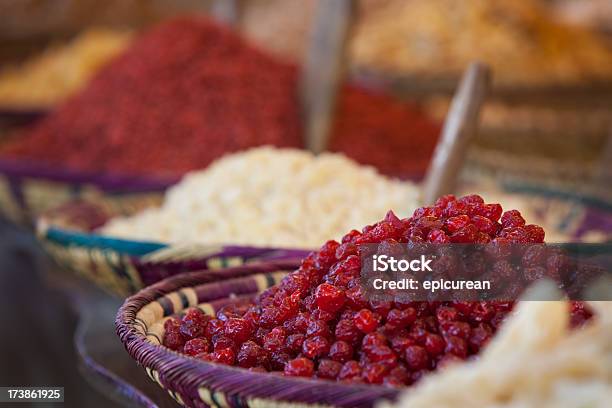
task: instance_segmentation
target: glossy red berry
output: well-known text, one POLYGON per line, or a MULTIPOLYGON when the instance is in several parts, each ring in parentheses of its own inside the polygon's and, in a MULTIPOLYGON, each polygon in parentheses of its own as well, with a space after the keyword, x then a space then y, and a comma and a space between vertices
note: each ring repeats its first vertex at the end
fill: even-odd
POLYGON ((408 366, 411 370, 415 371, 427 368, 429 364, 429 356, 425 348, 421 346, 415 345, 406 348, 404 352, 404 357, 406 362, 408 366))
POLYGON ((318 336, 305 339, 302 346, 302 353, 307 357, 312 359, 321 357, 327 355, 330 349, 330 343, 328 339, 321 336, 318 336))
POLYGON ((338 311, 343 305, 345 301, 345 296, 342 290, 339 289, 332 285, 324 283, 318 286, 315 292, 315 300, 318 307, 323 310, 332 313, 338 311))
POLYGON ((237 356, 237 362, 239 366, 248 368, 258 366, 263 366, 267 363, 268 359, 268 355, 266 351, 260 346, 256 343, 252 341, 247 341, 243 343, 237 356))
POLYGON ((180 328, 181 333, 187 338, 191 339, 204 336, 207 325, 211 318, 199 309, 189 309, 188 311, 181 321, 180 328))
POLYGON ((338 376, 338 379, 348 381, 360 378, 362 371, 361 367, 358 362, 354 360, 350 360, 345 363, 344 364, 338 376))
POLYGON ((404 328, 413 323, 417 318, 416 310, 410 307, 405 309, 393 309, 388 313, 387 318, 387 323, 396 329, 404 328))
POLYGON ((385 374, 388 372, 389 368, 383 364, 379 363, 373 363, 363 367, 362 376, 366 383, 373 384, 380 384, 383 382, 385 374))
POLYGON ((466 215, 458 215, 460 216, 451 217, 446 220, 445 224, 445 228, 448 233, 454 233, 462 229, 467 226, 470 222, 470 218, 466 215))
POLYGON ((344 341, 340 340, 335 342, 331 345, 329 353, 329 357, 333 360, 343 363, 353 358, 353 347, 348 343, 344 341))
POLYGON ((183 351, 186 354, 192 356, 197 356, 198 354, 205 353, 210 351, 211 347, 209 340, 205 338, 196 338, 189 341, 185 343, 183 351))
POLYGON ((301 357, 288 361, 284 367, 284 374, 288 376, 305 377, 309 377, 313 376, 314 372, 314 365, 313 361, 306 358, 301 357))
POLYGON ((436 356, 441 354, 444 352, 446 344, 443 338, 436 334, 428 333, 425 338, 424 346, 428 354, 432 356, 436 356))
POLYGON ((375 330, 378 325, 378 320, 375 316, 369 309, 363 309, 357 313, 354 317, 354 325, 362 332, 367 334, 375 330))
POLYGON ((501 223, 504 228, 517 227, 523 227, 525 224, 525 219, 521 215, 519 211, 515 210, 511 210, 504 212, 501 218, 501 223))
POLYGON ((327 359, 322 359, 319 363, 317 371, 317 377, 322 378, 335 380, 338 376, 343 365, 339 362, 333 360, 327 359))
POLYGON ((298 333, 297 334, 293 334, 288 336, 286 340, 286 349, 293 353, 297 354, 301 351, 303 343, 306 337, 304 334, 298 333))
POLYGON ((454 355, 460 358, 466 358, 468 350, 467 349, 467 345, 465 340, 459 337, 454 336, 450 336, 446 338, 446 346, 445 351, 454 355))
POLYGON ((224 364, 229 365, 233 365, 235 361, 235 353, 233 349, 231 348, 224 348, 226 349, 221 349, 213 353, 213 361, 224 364))
POLYGON ((178 331, 171 331, 165 333, 163 339, 163 345, 172 350, 181 351, 184 345, 186 340, 184 336, 178 331))
POLYGON ((244 319, 240 318, 229 318, 225 323, 224 329, 225 335, 229 337, 237 343, 241 343, 249 339, 253 329, 250 323, 244 319))

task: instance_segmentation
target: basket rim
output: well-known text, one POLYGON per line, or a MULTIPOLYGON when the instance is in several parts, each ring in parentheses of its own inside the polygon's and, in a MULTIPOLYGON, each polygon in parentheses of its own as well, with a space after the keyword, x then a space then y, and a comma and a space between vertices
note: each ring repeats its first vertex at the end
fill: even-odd
POLYGON ((175 244, 152 241, 146 241, 118 238, 111 236, 79 231, 75 229, 57 227, 52 225, 45 217, 40 217, 36 224, 36 231, 40 239, 62 246, 74 246, 91 249, 101 249, 113 251, 119 254, 139 258, 145 257, 159 251, 166 249, 200 249, 209 248, 211 254, 222 252, 228 253, 231 257, 231 253, 256 256, 264 254, 272 255, 276 252, 283 253, 285 257, 303 258, 314 249, 298 248, 244 245, 232 244, 203 244, 193 243, 175 244))
MULTIPOLYGON (((282 252, 293 257, 303 257, 317 248, 305 248, 265 245, 253 245, 228 242, 211 243, 207 244, 189 241, 175 243, 153 240, 146 240, 120 237, 108 234, 97 232, 96 229, 80 228, 75 225, 62 225, 56 221, 63 214, 70 214, 72 204, 97 207, 97 203, 87 200, 73 199, 59 206, 49 209, 37 217, 34 224, 35 232, 39 239, 64 247, 73 246, 91 249, 103 249, 135 257, 143 257, 165 249, 195 250, 199 252, 206 251, 207 249, 232 253, 237 252, 246 253, 255 256, 262 253, 282 252)), ((2 162, 0 158, 0 174, 2 162)))
MULTIPOLYGON (((171 361, 172 378, 170 382, 172 387, 181 387, 181 374, 189 373, 200 377, 204 376, 209 380, 222 374, 240 375, 242 380, 256 382, 262 386, 251 395, 240 395, 241 397, 250 398, 274 399, 295 402, 326 404, 340 397, 350 395, 350 406, 370 406, 374 400, 385 399, 395 399, 402 390, 375 385, 354 385, 316 379, 305 379, 286 377, 270 373, 255 373, 242 368, 201 361, 178 353, 161 346, 150 343, 143 334, 136 331, 136 315, 141 308, 172 292, 206 283, 203 279, 206 275, 206 271, 186 273, 166 279, 143 289, 126 299, 117 314, 115 322, 117 334, 131 357, 144 367, 161 373, 171 361), (296 387, 290 394, 284 393, 280 395, 268 394, 264 391, 280 383, 296 387)), ((252 274, 295 269, 296 265, 294 261, 273 261, 225 269, 236 271, 252 271, 252 274)), ((250 275, 224 281, 224 283, 245 282, 250 280, 250 275)), ((236 392, 221 384, 219 390, 231 394, 236 392)))
POLYGON ((108 193, 141 192, 157 192, 165 190, 179 181, 181 177, 155 177, 121 173, 97 172, 76 170, 61 166, 44 164, 28 159, 19 159, 2 156, 0 160, 0 173, 10 178, 15 179, 27 178, 79 185, 86 184, 94 185, 104 192, 108 193))

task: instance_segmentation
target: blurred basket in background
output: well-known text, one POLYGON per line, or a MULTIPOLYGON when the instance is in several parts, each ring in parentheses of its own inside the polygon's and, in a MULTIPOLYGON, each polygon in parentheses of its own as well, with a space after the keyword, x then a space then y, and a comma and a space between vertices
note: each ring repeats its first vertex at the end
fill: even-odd
POLYGON ((83 197, 89 197, 92 201, 101 196, 115 202, 116 206, 133 210, 160 203, 166 188, 173 184, 176 180, 164 180, 79 172, 58 168, 51 168, 37 164, 20 161, 0 160, 0 213, 18 223, 27 225, 33 222, 37 216, 64 203, 83 197))
POLYGON ((131 214, 154 203, 160 196, 131 195, 118 199, 104 194, 103 196, 88 196, 80 200, 71 202, 49 211, 38 220, 37 231, 38 237, 46 250, 59 265, 91 280, 99 286, 117 295, 125 296, 167 277, 189 271, 224 268, 262 260, 287 259, 300 259, 308 254, 309 250, 293 249, 262 248, 226 245, 200 245, 196 244, 170 245, 166 243, 119 239, 98 235, 93 230, 101 226, 113 216, 131 214))

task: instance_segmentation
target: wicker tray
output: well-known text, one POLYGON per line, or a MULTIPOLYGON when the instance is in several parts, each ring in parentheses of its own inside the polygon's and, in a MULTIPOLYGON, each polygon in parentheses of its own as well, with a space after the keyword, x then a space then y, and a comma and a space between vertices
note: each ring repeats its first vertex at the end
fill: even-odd
POLYGON ((81 200, 73 201, 47 212, 37 220, 37 236, 51 257, 61 266, 87 278, 114 294, 125 296, 165 278, 184 272, 228 267, 256 261, 280 259, 300 259, 309 254, 308 250, 219 245, 215 246, 191 244, 178 246, 157 242, 150 242, 118 239, 95 234, 93 230, 102 225, 113 216, 131 214, 152 203, 141 196, 131 197, 124 197, 120 200, 104 195, 92 200, 81 200))
POLYGON ((151 379, 168 391, 177 402, 188 407, 218 406, 225 407, 267 407, 289 402, 296 407, 309 406, 370 407, 382 399, 394 400, 400 391, 380 386, 343 384, 329 381, 289 378, 273 374, 252 372, 239 368, 205 362, 174 352, 160 345, 163 334, 163 322, 170 316, 181 313, 189 307, 197 306, 209 314, 240 297, 251 297, 280 281, 286 272, 294 270, 297 265, 289 262, 274 262, 216 271, 226 277, 240 275, 248 276, 213 283, 209 272, 188 273, 178 277, 170 278, 143 290, 126 301, 118 312, 116 322, 117 332, 129 354, 144 368, 151 379))

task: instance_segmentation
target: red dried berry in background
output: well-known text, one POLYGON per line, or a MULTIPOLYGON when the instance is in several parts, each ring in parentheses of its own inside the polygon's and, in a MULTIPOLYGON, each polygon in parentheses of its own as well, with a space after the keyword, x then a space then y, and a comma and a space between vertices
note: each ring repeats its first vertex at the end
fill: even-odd
POLYGON ((304 340, 306 338, 304 334, 298 333, 297 334, 293 334, 287 337, 286 342, 286 349, 296 354, 300 352, 302 348, 304 340))
POLYGON ((185 316, 182 319, 180 327, 180 331, 185 337, 190 339, 204 336, 207 325, 211 318, 199 309, 189 309, 185 316))
POLYGON ((345 86, 339 97, 337 115, 333 126, 330 150, 334 152, 343 152, 348 156, 363 164, 375 166, 384 174, 405 178, 420 178, 426 169, 438 138, 440 127, 425 116, 418 107, 390 96, 355 87, 345 86), (406 151, 410 154, 411 160, 405 160, 406 151))
POLYGON ((281 351, 284 347, 286 339, 286 332, 282 327, 277 327, 272 329, 268 334, 264 336, 263 343, 263 348, 270 352, 274 352, 281 351))
POLYGON ((241 318, 229 318, 225 323, 224 329, 226 336, 231 337, 236 343, 241 343, 249 339, 253 329, 250 323, 245 320, 241 318))
POLYGON ((429 363, 429 356, 425 348, 417 345, 413 345, 406 348, 404 352, 405 361, 410 369, 414 371, 424 369, 428 367, 429 363))
POLYGON ((352 360, 344 363, 344 364, 338 376, 338 380, 349 381, 359 381, 362 371, 361 367, 357 361, 352 360))
POLYGON ((249 367, 262 366, 266 364, 268 359, 268 355, 264 349, 256 343, 252 341, 247 341, 243 343, 237 356, 237 362, 239 366, 249 368, 249 367))
POLYGON ((302 357, 291 360, 285 365, 284 370, 284 374, 288 376, 309 377, 313 376, 314 372, 314 364, 311 360, 302 357))
POLYGON ((343 363, 353 358, 353 347, 348 343, 344 341, 340 340, 333 343, 330 348, 329 356, 332 360, 337 361, 343 363))
POLYGON ((336 379, 342 368, 342 364, 338 362, 328 359, 322 359, 319 363, 317 371, 317 376, 320 378, 332 379, 336 379))
POLYGON ((232 348, 226 348, 214 352, 213 355, 213 360, 216 362, 228 365, 233 365, 235 360, 235 353, 232 348))
POLYGON ((330 343, 328 339, 324 337, 320 336, 315 336, 317 337, 308 338, 304 340, 302 348, 302 353, 307 357, 312 359, 324 356, 329 352, 330 347, 330 343))
POLYGON ((367 383, 372 384, 382 384, 385 374, 389 371, 388 367, 381 363, 373 363, 367 365, 363 367, 362 372, 362 377, 367 383))
POLYGON ((363 309, 357 313, 354 317, 354 323, 357 328, 361 331, 366 334, 371 332, 375 330, 378 325, 378 319, 376 319, 374 315, 369 309, 363 309))
POLYGON ((224 329, 224 324, 221 320, 217 319, 211 319, 208 323, 206 328, 205 331, 205 335, 207 338, 212 340, 212 338, 216 335, 223 333, 224 329))
POLYGON ((186 340, 181 334, 180 332, 167 332, 164 334, 163 345, 172 350, 181 351, 186 340))
POLYGON ((518 210, 510 210, 503 213, 501 219, 501 223, 504 228, 517 227, 521 227, 525 225, 525 221, 518 210))
POLYGON ((186 355, 196 356, 199 354, 209 352, 211 347, 208 339, 204 338, 196 338, 189 341, 185 343, 183 351, 186 355))

